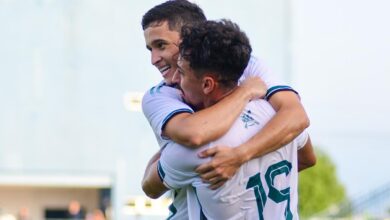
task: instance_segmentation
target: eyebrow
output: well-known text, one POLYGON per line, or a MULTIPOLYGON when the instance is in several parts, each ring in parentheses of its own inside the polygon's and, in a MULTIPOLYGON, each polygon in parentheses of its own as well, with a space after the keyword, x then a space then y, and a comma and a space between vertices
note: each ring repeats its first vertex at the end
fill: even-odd
POLYGON ((156 39, 152 41, 151 44, 152 45, 154 45, 160 43, 169 43, 169 42, 163 39, 156 39))
POLYGON ((163 43, 168 44, 169 42, 165 40, 161 39, 157 39, 153 40, 150 44, 151 45, 152 45, 152 46, 151 46, 147 45, 146 46, 146 50, 147 48, 150 52, 152 49, 153 48, 151 47, 155 45, 159 43, 163 43))

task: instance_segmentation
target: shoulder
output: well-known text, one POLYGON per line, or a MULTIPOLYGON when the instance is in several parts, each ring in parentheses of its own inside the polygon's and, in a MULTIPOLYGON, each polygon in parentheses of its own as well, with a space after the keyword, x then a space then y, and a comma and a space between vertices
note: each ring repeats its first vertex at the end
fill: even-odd
MULTIPOLYGON (((165 146, 162 152, 159 161, 159 175, 162 180, 167 187, 175 189, 190 185, 196 181, 197 181, 198 175, 194 170, 197 166, 209 160, 210 159, 202 159, 197 156, 198 150, 190 149, 187 148, 171 141, 165 146)), ((202 148, 198 149, 201 150, 202 148)))
POLYGON ((201 164, 209 160, 209 158, 205 159, 197 156, 199 152, 208 148, 209 144, 203 146, 198 149, 191 149, 184 146, 176 143, 171 140, 164 149, 161 155, 160 161, 167 167, 168 167, 176 172, 181 173, 193 173, 195 168, 201 164), (184 160, 178 158, 185 158, 184 160))
POLYGON ((248 132, 248 130, 255 129, 255 130, 260 129, 275 115, 275 112, 271 105, 266 101, 264 100, 255 100, 248 103, 241 114, 238 120, 238 123, 241 124, 241 127, 245 127, 244 132, 248 132))
POLYGON ((259 100, 254 100, 249 102, 245 108, 246 109, 248 109, 255 113, 260 114, 272 115, 275 114, 275 111, 272 106, 269 102, 263 99, 257 99, 259 100))
POLYGON ((265 67, 264 62, 263 60, 257 57, 252 55, 249 60, 246 68, 246 69, 250 70, 249 69, 257 68, 257 69, 261 68, 260 69, 265 67))
POLYGON ((149 109, 151 108, 156 110, 156 106, 162 107, 163 106, 175 105, 179 105, 179 103, 183 104, 183 102, 180 94, 178 89, 175 88, 167 85, 163 82, 162 82, 154 86, 145 92, 143 97, 142 100, 142 107, 144 111, 149 109))
POLYGON ((145 92, 143 99, 149 99, 165 97, 176 97, 174 98, 180 97, 180 95, 177 89, 168 85, 163 81, 158 84, 152 87, 145 92))
POLYGON ((254 56, 251 56, 240 80, 242 81, 243 80, 247 77, 250 76, 258 76, 262 78, 262 74, 263 76, 266 71, 267 73, 267 69, 262 60, 254 56))

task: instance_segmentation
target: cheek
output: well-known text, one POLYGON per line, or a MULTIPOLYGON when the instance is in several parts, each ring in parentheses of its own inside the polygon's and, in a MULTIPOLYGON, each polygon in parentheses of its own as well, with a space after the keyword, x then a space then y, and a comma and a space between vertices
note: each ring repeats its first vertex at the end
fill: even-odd
POLYGON ((172 64, 175 64, 176 66, 179 54, 178 50, 171 50, 173 49, 164 51, 164 55, 165 59, 172 61, 172 64))
POLYGON ((180 86, 183 91, 188 98, 191 97, 192 97, 193 92, 191 88, 191 86, 186 80, 182 78, 180 82, 180 86))
POLYGON ((199 89, 196 87, 190 84, 189 83, 186 88, 188 96, 191 97, 191 100, 195 100, 194 101, 199 99, 199 89))
POLYGON ((188 89, 187 84, 185 80, 186 79, 181 78, 180 81, 180 86, 182 90, 186 93, 188 92, 188 89))

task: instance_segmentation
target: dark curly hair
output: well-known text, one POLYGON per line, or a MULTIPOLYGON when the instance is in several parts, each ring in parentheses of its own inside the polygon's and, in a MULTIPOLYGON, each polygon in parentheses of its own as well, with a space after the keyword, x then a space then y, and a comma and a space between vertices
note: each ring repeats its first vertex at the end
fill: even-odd
POLYGON ((241 76, 249 61, 252 50, 249 40, 243 31, 241 31, 238 25, 228 20, 222 20, 218 21, 207 21, 196 25, 183 27, 181 33, 182 41, 179 48, 181 57, 185 60, 189 62, 190 66, 198 77, 202 77, 205 73, 205 71, 214 72, 217 80, 225 86, 230 88, 231 87, 237 85, 238 80, 241 76))
POLYGON ((169 29, 174 30, 180 32, 181 28, 186 24, 193 24, 206 21, 206 17, 204 14, 202 9, 197 5, 186 0, 169 0, 152 8, 147 12, 144 15, 142 19, 142 26, 143 30, 153 25, 160 24, 161 22, 168 21, 169 29))

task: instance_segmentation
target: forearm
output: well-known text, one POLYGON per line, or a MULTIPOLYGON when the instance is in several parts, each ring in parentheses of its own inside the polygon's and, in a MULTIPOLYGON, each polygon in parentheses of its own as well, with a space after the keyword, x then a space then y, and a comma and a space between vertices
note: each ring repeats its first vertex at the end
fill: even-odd
POLYGON ((300 172, 308 168, 312 167, 312 165, 304 164, 306 163, 300 163, 298 160, 298 172, 300 172))
POLYGON ((174 117, 178 117, 176 121, 172 121, 176 118, 171 119, 172 123, 169 120, 163 133, 177 143, 190 147, 197 147, 216 139, 220 137, 227 132, 244 108, 250 99, 250 94, 246 91, 238 87, 234 92, 217 103, 206 109, 196 112, 193 114, 182 114, 174 117))
POLYGON ((282 107, 276 114, 264 127, 260 132, 253 137, 247 142, 237 148, 237 152, 241 155, 243 162, 259 157, 268 153, 276 150, 290 142, 302 132, 309 125, 309 121, 305 112, 300 105, 294 105, 296 106, 282 107))
POLYGON ((298 151, 298 170, 299 172, 303 170, 311 167, 315 165, 316 163, 316 157, 311 141, 310 137, 308 137, 308 139, 305 145, 299 150, 298 151))
POLYGON ((142 182, 142 188, 146 195, 151 198, 157 198, 164 194, 168 189, 167 189, 161 181, 158 175, 157 168, 158 161, 160 156, 160 152, 158 152, 152 157, 147 166, 145 170, 144 176, 142 182))

